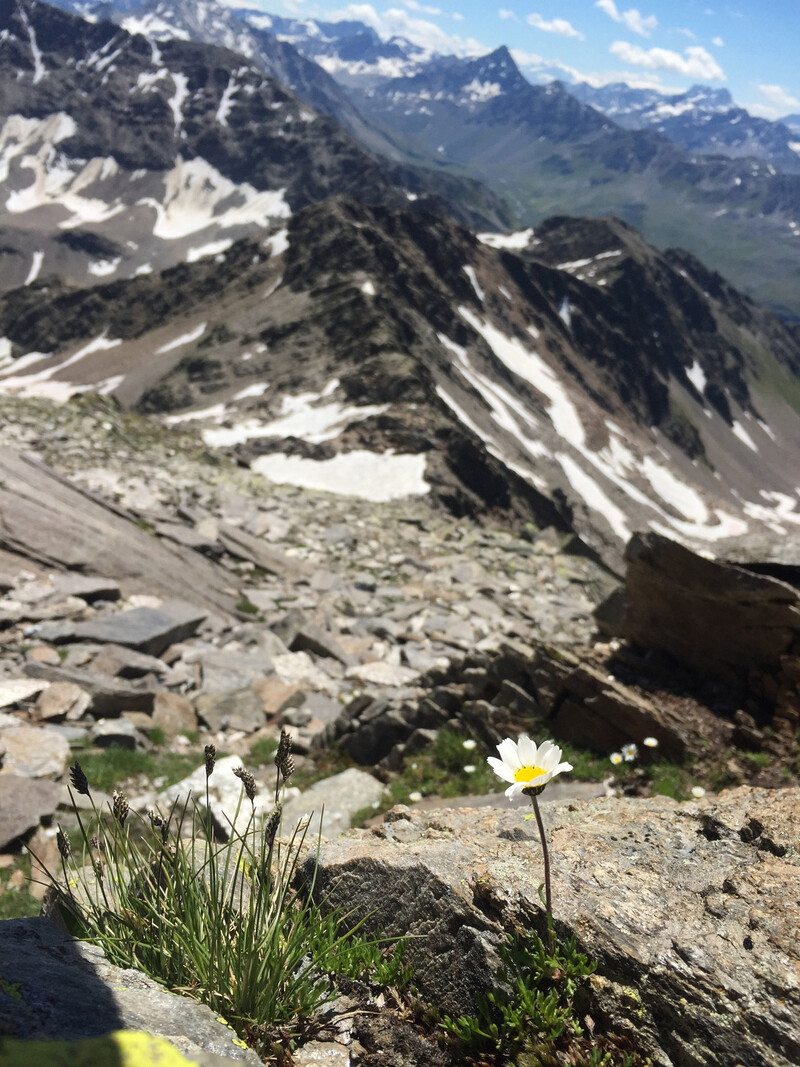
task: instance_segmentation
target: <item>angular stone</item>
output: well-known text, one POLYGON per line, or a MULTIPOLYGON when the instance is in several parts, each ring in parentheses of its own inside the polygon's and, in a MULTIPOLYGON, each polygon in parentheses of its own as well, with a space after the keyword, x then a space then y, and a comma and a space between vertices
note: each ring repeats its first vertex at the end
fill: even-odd
POLYGON ((267 652, 259 648, 246 651, 239 649, 224 647, 220 649, 204 650, 184 656, 185 663, 199 664, 201 672, 201 688, 204 693, 220 693, 246 687, 259 677, 270 674, 273 669, 272 659, 267 652))
POLYGON ((36 662, 54 666, 60 665, 61 659, 56 649, 48 645, 40 645, 26 651, 26 659, 31 662, 36 662))
POLYGON ((94 673, 129 679, 141 678, 151 674, 162 678, 167 670, 167 665, 159 658, 116 644, 109 643, 104 646, 91 662, 91 668, 94 673))
POLYGON ((197 729, 197 714, 191 701, 183 695, 165 690, 158 690, 155 694, 151 722, 151 726, 162 730, 167 737, 171 739, 177 736, 197 729))
POLYGON ((36 704, 36 714, 38 718, 45 720, 59 720, 64 719, 71 721, 78 720, 91 705, 91 697, 82 687, 70 682, 60 682, 52 684, 40 694, 36 704))
POLYGON ((70 745, 59 733, 46 727, 18 725, 3 730, 3 740, 6 750, 3 764, 19 775, 32 778, 40 778, 63 775, 70 755, 70 745))
MULTIPOLYGON (((200 1067, 219 1067, 220 1062, 239 1062, 258 1067, 260 1061, 254 1052, 234 1044, 235 1033, 209 1008, 191 999, 171 993, 139 971, 122 969, 109 963, 99 947, 72 940, 45 917, 8 920, 0 924, 0 973, 6 984, 0 994, 0 1034, 31 1040, 57 1039, 61 1041, 100 1037, 126 1029, 165 1038, 200 1067)), ((47 1046, 18 1044, 14 1049, 35 1048, 32 1059, 23 1060, 24 1052, 17 1052, 19 1063, 78 1062, 68 1058, 49 1059, 47 1046)), ((112 1063, 94 1059, 89 1049, 82 1063, 112 1063)), ((122 1054, 112 1060, 121 1063, 122 1054)))
POLYGON ((35 680, 28 678, 6 679, 0 680, 0 708, 9 707, 29 699, 48 688, 51 682, 39 679, 35 680))
POLYGON ((378 661, 370 663, 360 664, 347 669, 346 677, 353 678, 366 683, 382 686, 404 686, 416 680, 419 676, 418 672, 408 667, 393 664, 383 661, 378 661))
POLYGON ((332 694, 336 692, 337 687, 331 677, 315 665, 308 653, 303 652, 289 653, 273 657, 273 663, 276 674, 281 680, 291 685, 299 685, 322 692, 332 694))
POLYGON ((121 593, 119 583, 109 578, 95 577, 74 573, 56 574, 53 580, 53 587, 60 595, 78 597, 90 604, 99 601, 116 601, 120 599, 121 593))
POLYGON ((0 851, 4 850, 14 841, 39 825, 41 820, 54 814, 58 805, 63 787, 45 779, 34 779, 11 773, 0 774, 0 851))
POLYGON ((354 768, 349 769, 315 783, 298 796, 290 799, 284 805, 283 821, 284 829, 291 829, 302 816, 314 814, 308 829, 309 839, 316 838, 322 818, 322 835, 327 838, 335 837, 352 826, 352 815, 379 802, 386 796, 386 787, 369 773, 354 768))
POLYGON ((155 525, 155 532, 160 536, 212 558, 219 558, 223 552, 222 547, 217 540, 207 537, 197 529, 180 523, 166 522, 160 522, 155 525))
POLYGON ((290 708, 297 708, 304 702, 306 693, 302 686, 281 681, 278 677, 272 676, 254 680, 252 687, 261 699, 264 709, 268 717, 278 715, 290 708))
POLYGON ((234 557, 250 561, 258 567, 287 581, 294 583, 306 576, 307 570, 306 566, 300 562, 287 556, 278 550, 267 546, 263 541, 242 529, 233 527, 226 523, 219 523, 218 539, 228 553, 234 557))
POLYGON ((198 718, 212 731, 217 732, 224 729, 241 730, 249 734, 266 725, 266 715, 262 699, 250 686, 232 691, 221 693, 203 693, 197 699, 196 706, 198 718))
POLYGON ((134 724, 124 716, 112 719, 100 719, 93 726, 91 730, 91 736, 93 744, 102 748, 120 748, 132 751, 136 749, 139 739, 139 734, 134 724))
POLYGON ((116 679, 86 671, 54 667, 36 663, 26 663, 24 667, 25 673, 31 677, 56 682, 74 683, 88 692, 91 697, 90 713, 96 717, 117 715, 126 710, 151 711, 153 704, 154 695, 152 690, 146 687, 139 686, 134 682, 127 683, 116 679))
MULTIPOLYGON (((764 1067, 789 1067, 800 1059, 797 964, 800 859, 794 846, 800 811, 800 789, 762 790, 744 787, 683 805, 663 796, 646 799, 609 798, 541 806, 550 844, 556 929, 561 939, 574 932, 583 951, 599 965, 587 988, 586 1010, 611 1031, 632 1036, 641 1054, 656 1064, 760 1064, 764 1067)), ((541 850, 535 828, 517 811, 492 808, 422 812, 396 807, 377 831, 356 830, 322 846, 314 893, 325 907, 343 907, 365 920, 365 932, 408 936, 407 951, 423 1001, 451 1014, 473 1010, 478 996, 494 984, 500 939, 511 930, 544 929, 543 909, 537 889, 541 876, 541 850)))
POLYGON ((209 613, 183 601, 173 600, 163 602, 158 609, 143 607, 134 608, 79 624, 74 629, 74 639, 118 644, 142 652, 157 656, 172 644, 183 640, 195 634, 199 625, 209 613))

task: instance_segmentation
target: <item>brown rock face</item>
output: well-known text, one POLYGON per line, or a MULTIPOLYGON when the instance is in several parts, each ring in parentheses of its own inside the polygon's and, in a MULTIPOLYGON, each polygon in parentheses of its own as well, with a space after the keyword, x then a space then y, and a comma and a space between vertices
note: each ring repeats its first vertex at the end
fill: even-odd
POLYGON ((651 533, 634 535, 627 547, 627 604, 622 627, 622 636, 642 647, 668 653, 701 676, 717 678, 755 699, 763 710, 763 719, 772 718, 776 733, 792 743, 800 717, 800 592, 788 583, 737 565, 703 558, 669 539, 651 533))
MULTIPOLYGON (((788 1067, 800 1058, 797 1021, 800 1010, 800 859, 797 848, 800 789, 758 790, 743 787, 700 802, 679 804, 662 796, 644 800, 606 798, 542 807, 551 847, 555 921, 560 938, 572 933, 599 966, 588 987, 586 1007, 599 1026, 632 1036, 654 1064, 746 1064, 755 1067, 788 1067)), ((451 1014, 472 1010, 478 994, 492 984, 498 943, 507 930, 544 926, 537 888, 543 879, 540 845, 534 828, 517 809, 414 811, 397 807, 380 829, 356 831, 322 847, 316 893, 327 902, 367 916, 366 927, 394 936, 411 935, 407 947, 423 997, 451 1014)))

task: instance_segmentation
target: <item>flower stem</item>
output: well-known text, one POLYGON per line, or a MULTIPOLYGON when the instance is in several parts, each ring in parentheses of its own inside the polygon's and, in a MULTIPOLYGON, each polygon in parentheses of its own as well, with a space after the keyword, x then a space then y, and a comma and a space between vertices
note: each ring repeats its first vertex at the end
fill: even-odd
POLYGON ((538 803, 537 796, 533 793, 531 799, 541 840, 543 857, 545 882, 545 897, 547 918, 548 946, 551 953, 555 950, 552 914, 551 881, 549 855, 546 837, 538 803))

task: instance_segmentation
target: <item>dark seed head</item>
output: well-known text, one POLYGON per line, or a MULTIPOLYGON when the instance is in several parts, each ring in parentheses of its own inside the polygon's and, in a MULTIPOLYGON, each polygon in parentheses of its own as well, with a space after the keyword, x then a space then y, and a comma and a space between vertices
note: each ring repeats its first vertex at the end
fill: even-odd
POLYGON ((77 793, 84 795, 90 795, 89 783, 81 767, 79 762, 76 761, 74 765, 70 767, 70 782, 77 793))
POLYGON ((291 735, 285 730, 282 729, 278 748, 275 757, 275 763, 285 784, 294 772, 295 767, 294 760, 291 754, 292 744, 291 735))
POLYGON ((282 812, 282 805, 277 805, 266 822, 264 828, 264 846, 268 852, 273 846, 276 835, 280 824, 282 812))
POLYGON ((205 770, 207 779, 210 777, 214 769, 216 758, 216 749, 213 743, 205 746, 204 750, 205 760, 205 770))
POLYGON ((254 803, 256 792, 256 784, 253 775, 242 767, 234 769, 233 773, 241 780, 247 796, 251 803, 254 803))
POLYGON ((71 846, 69 841, 59 824, 56 837, 58 850, 62 858, 65 862, 70 859, 71 851, 71 846))
POLYGON ((128 816, 129 810, 129 806, 125 794, 115 790, 112 797, 112 814, 119 824, 123 826, 128 816))

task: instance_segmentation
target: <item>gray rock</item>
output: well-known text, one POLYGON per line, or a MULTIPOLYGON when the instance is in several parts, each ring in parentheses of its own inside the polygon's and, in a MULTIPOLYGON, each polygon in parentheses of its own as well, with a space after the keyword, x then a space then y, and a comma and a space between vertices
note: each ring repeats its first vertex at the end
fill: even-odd
POLYGON ((218 732, 224 729, 241 730, 247 733, 252 733, 266 725, 267 719, 263 700, 252 687, 247 687, 222 693, 203 693, 197 698, 196 707, 198 717, 211 731, 218 732))
POLYGON ((77 685, 89 693, 91 698, 90 713, 96 717, 120 715, 124 710, 137 711, 151 711, 154 699, 153 690, 134 681, 128 682, 82 670, 74 670, 63 667, 54 667, 39 663, 25 663, 24 672, 32 678, 43 679, 56 683, 71 683, 77 685))
POLYGON ((3 518, 0 546, 26 559, 54 566, 111 575, 123 585, 149 589, 168 597, 182 596, 189 588, 204 607, 231 614, 235 598, 230 594, 230 572, 194 552, 177 546, 171 548, 138 527, 130 514, 79 488, 30 455, 22 455, 8 447, 0 450, 0 508, 3 518))
POLYGON ((197 716, 194 706, 190 700, 183 695, 165 690, 156 691, 151 719, 151 727, 161 729, 169 739, 197 729, 197 716))
POLYGON ((39 778, 62 775, 66 768, 70 753, 69 743, 59 733, 45 726, 37 727, 20 724, 3 730, 3 740, 6 750, 3 764, 19 775, 34 778, 39 778))
POLYGON ((185 547, 201 553, 211 558, 218 559, 221 555, 223 550, 219 542, 206 536, 197 529, 178 522, 158 522, 154 527, 156 534, 185 547))
MULTIPOLYGON (((762 790, 742 787, 699 802, 679 804, 663 796, 644 800, 609 798, 541 806, 551 850, 555 926, 560 937, 573 933, 598 968, 587 989, 589 1014, 618 1033, 629 1034, 657 1067, 679 1064, 758 1064, 762 1067, 790 1067, 800 1059, 797 959, 800 862, 796 846, 800 789, 762 790)), ((545 929, 537 887, 542 879, 541 850, 535 827, 517 810, 480 808, 418 812, 396 807, 377 831, 356 831, 322 846, 315 890, 321 902, 366 917, 365 929, 393 936, 411 934, 406 946, 422 999, 451 1014, 472 1010, 479 994, 493 983, 499 939, 512 930, 545 929)))
POLYGON ((60 595, 78 597, 90 604, 99 601, 115 601, 120 599, 121 593, 119 583, 109 578, 88 576, 75 573, 57 574, 53 579, 53 587, 60 595))
POLYGON ((306 567, 300 562, 287 556, 278 550, 267 546, 263 541, 242 529, 231 526, 226 523, 220 523, 218 537, 225 550, 234 557, 252 562, 258 567, 287 581, 295 583, 306 576, 306 567))
POLYGON ((62 792, 62 787, 53 782, 42 779, 33 779, 14 774, 5 773, 0 776, 0 851, 4 850, 18 838, 36 828, 42 819, 54 815, 62 792))
POLYGON ((245 651, 224 647, 220 649, 204 650, 186 655, 183 660, 190 664, 199 664, 201 671, 201 688, 204 693, 220 693, 245 687, 258 677, 271 674, 273 667, 272 659, 267 652, 259 648, 245 651))
POLYGON ((136 970, 124 970, 109 963, 100 948, 72 940, 45 917, 0 921, 0 1034, 27 1039, 56 1039, 60 1041, 103 1036, 122 1029, 140 1031, 167 1039, 201 1065, 235 1061, 256 1066, 261 1062, 253 1051, 240 1048, 233 1040, 235 1034, 211 1009, 193 1000, 175 995, 136 970))
POLYGON ((93 744, 102 748, 121 748, 129 750, 135 750, 139 742, 140 736, 133 722, 124 716, 113 719, 100 719, 92 726, 90 734, 93 744))
POLYGON ((92 672, 128 679, 134 679, 154 675, 162 679, 169 668, 161 659, 117 644, 106 644, 91 661, 92 672))
POLYGON ((29 700, 48 687, 50 682, 41 680, 32 680, 28 678, 0 679, 0 708, 10 707, 18 703, 29 700))
POLYGON ((173 644, 182 641, 194 634, 209 613, 184 601, 173 600, 163 602, 158 608, 140 607, 134 608, 76 625, 73 630, 75 639, 117 644, 156 656, 173 644))
POLYGON ((39 718, 47 721, 64 719, 71 721, 78 720, 91 705, 91 697, 86 691, 76 684, 68 682, 51 683, 39 696, 36 705, 36 714, 39 718))
POLYGON ((353 768, 349 769, 315 783, 298 796, 287 801, 284 806, 283 821, 284 828, 291 828, 305 815, 313 815, 308 832, 310 840, 316 837, 322 820, 322 836, 328 838, 335 837, 352 826, 352 817, 356 812, 380 803, 386 794, 385 786, 369 773, 353 768))

